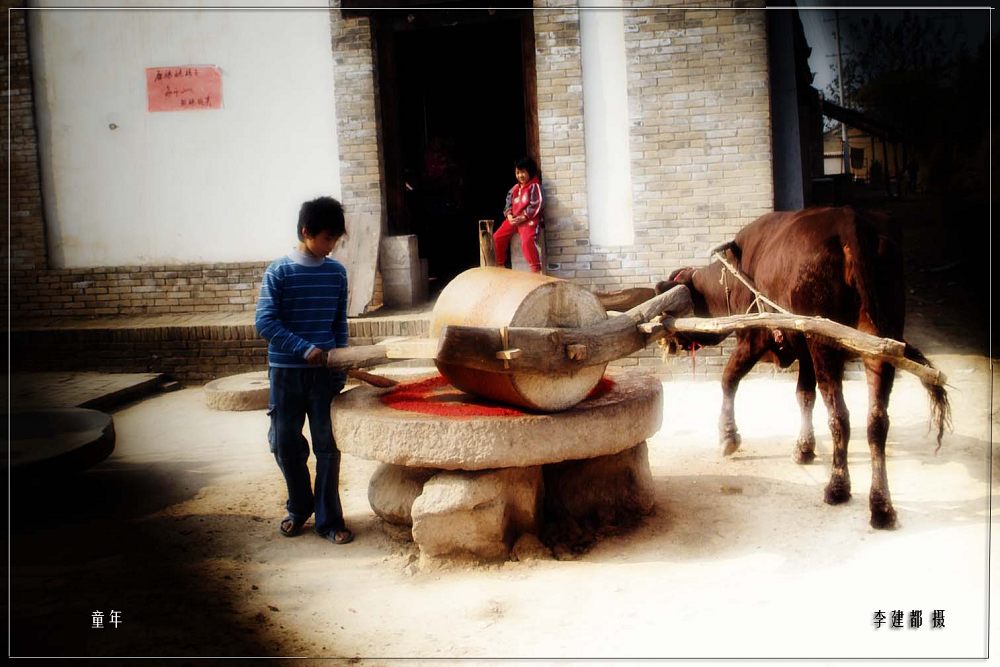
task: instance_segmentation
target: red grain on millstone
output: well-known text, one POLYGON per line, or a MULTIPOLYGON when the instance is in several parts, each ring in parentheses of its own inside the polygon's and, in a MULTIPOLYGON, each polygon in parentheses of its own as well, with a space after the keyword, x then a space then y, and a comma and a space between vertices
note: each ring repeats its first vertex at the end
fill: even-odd
MULTIPOLYGON (((520 416, 530 415, 535 413, 519 408, 482 399, 459 391, 450 387, 446 378, 438 376, 417 382, 402 384, 380 397, 381 402, 390 408, 398 410, 445 417, 520 416)), ((607 393, 615 386, 615 382, 605 375, 588 395, 585 400, 594 399, 607 393)))

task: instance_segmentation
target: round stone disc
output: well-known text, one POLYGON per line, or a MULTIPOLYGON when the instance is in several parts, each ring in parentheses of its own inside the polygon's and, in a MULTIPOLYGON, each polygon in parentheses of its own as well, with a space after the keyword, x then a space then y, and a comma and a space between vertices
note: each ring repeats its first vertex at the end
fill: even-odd
POLYGON ((333 424, 336 441, 340 450, 360 457, 401 466, 472 470, 529 466, 615 454, 635 446, 659 430, 662 411, 662 384, 651 376, 625 374, 613 377, 614 387, 605 394, 584 400, 568 410, 550 414, 524 414, 513 416, 475 416, 447 417, 394 409, 379 400, 388 390, 362 386, 340 395, 333 404, 333 424))
POLYGON ((13 412, 10 416, 11 441, 10 454, 12 473, 50 473, 82 470, 96 464, 108 457, 115 448, 115 434, 112 416, 99 411, 79 408, 51 408, 13 412))
POLYGON ((206 403, 209 408, 224 411, 241 411, 267 409, 269 401, 269 380, 267 371, 258 371, 220 378, 206 384, 204 388, 206 403))

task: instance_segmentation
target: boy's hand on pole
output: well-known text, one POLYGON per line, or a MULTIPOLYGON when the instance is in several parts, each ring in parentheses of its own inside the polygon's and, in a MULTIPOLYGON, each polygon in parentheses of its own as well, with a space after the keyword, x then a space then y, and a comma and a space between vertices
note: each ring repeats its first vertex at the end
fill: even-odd
POLYGON ((318 348, 314 348, 306 355, 306 362, 312 366, 317 366, 324 365, 326 354, 318 348))

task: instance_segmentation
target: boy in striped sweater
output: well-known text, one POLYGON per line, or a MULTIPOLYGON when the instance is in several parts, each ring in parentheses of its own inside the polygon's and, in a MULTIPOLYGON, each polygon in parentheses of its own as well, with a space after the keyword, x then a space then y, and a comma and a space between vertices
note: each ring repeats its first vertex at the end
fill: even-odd
POLYGON ((268 437, 270 446, 287 485, 287 516, 280 522, 280 534, 289 537, 299 535, 307 519, 315 512, 315 532, 337 544, 346 544, 354 538, 346 526, 339 494, 340 453, 333 438, 331 415, 331 401, 343 388, 347 375, 325 368, 326 350, 348 346, 347 306, 348 294, 347 273, 343 265, 327 256, 346 232, 343 206, 335 199, 322 197, 302 204, 297 227, 299 242, 297 249, 271 263, 264 274, 256 312, 256 329, 268 342, 270 391, 269 414, 271 421, 268 437), (307 415, 316 459, 315 489, 311 484, 307 463, 309 448, 302 430, 307 415))

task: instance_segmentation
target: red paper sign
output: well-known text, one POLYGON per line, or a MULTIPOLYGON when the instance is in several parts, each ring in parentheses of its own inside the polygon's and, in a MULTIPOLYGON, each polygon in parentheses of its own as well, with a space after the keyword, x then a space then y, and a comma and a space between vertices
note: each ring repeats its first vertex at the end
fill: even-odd
POLYGON ((214 66, 175 66, 146 68, 148 112, 201 110, 222 108, 222 87, 221 70, 214 66))

